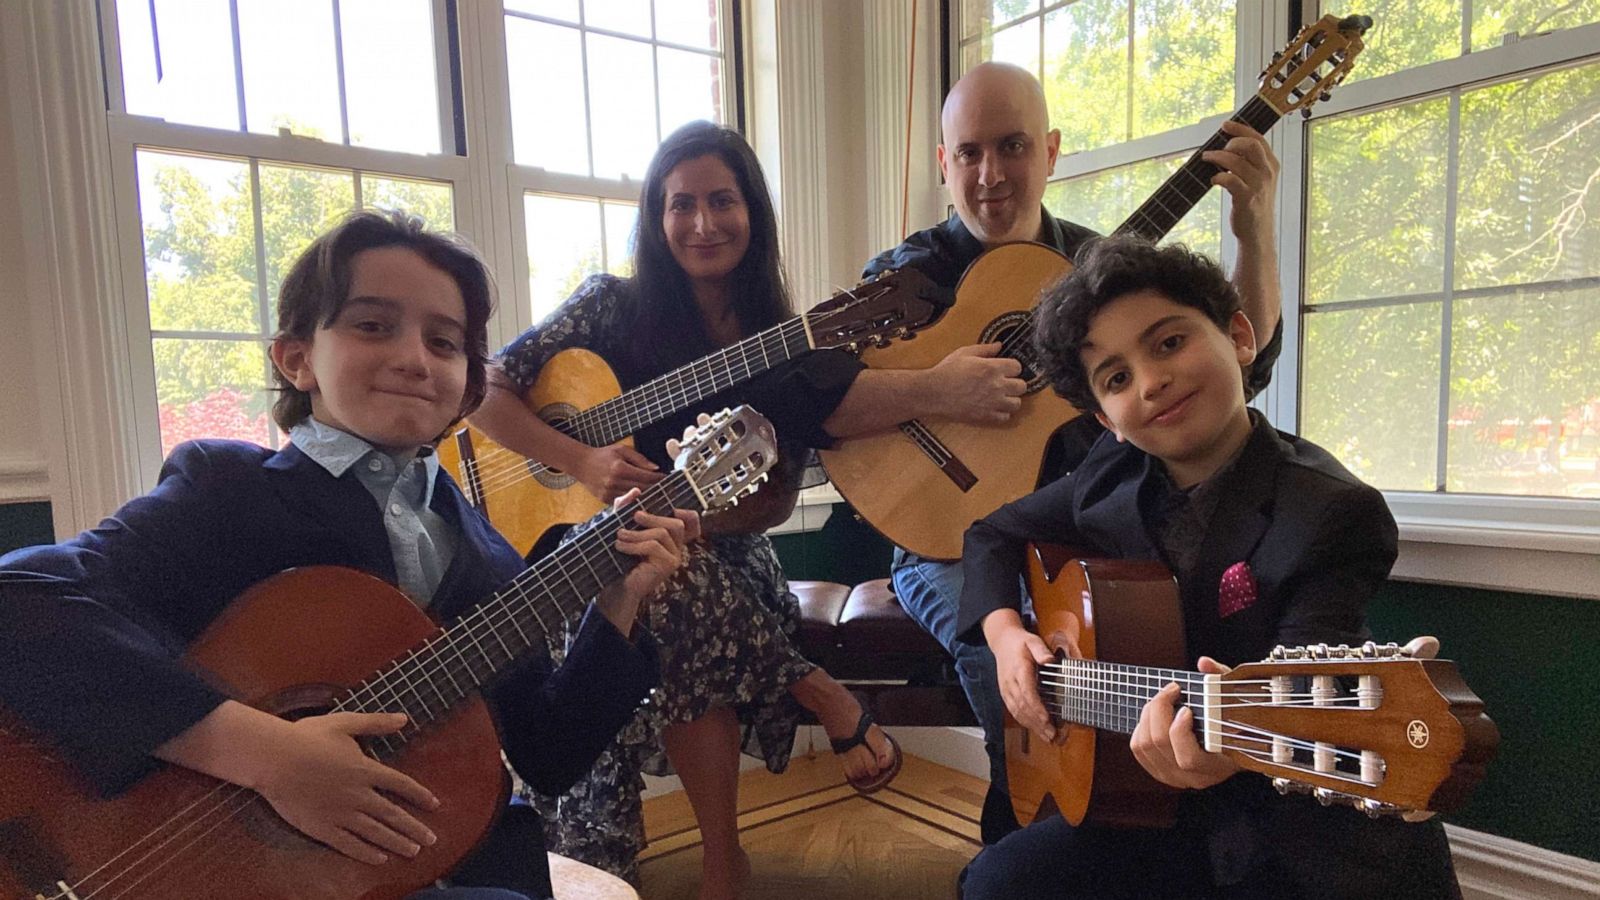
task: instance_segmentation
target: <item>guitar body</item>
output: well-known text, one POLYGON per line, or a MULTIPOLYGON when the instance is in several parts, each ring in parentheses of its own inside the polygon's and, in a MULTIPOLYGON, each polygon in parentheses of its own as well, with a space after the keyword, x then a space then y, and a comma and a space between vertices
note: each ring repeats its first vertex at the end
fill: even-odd
MULTIPOLYGON (((439 838, 415 857, 374 866, 354 861, 299 834, 255 793, 173 765, 160 769, 115 798, 105 799, 59 759, 15 729, 0 727, 0 900, 85 897, 154 900, 224 896, 238 900, 398 900, 444 876, 484 837, 509 797, 495 725, 481 696, 472 696, 448 717, 417 736, 389 763, 426 786, 444 801, 440 809, 420 816, 439 838)), ((240 596, 191 647, 186 659, 222 690, 242 702, 288 717, 327 710, 330 699, 440 631, 439 627, 396 589, 366 574, 333 566, 292 570, 262 582, 240 596)))
MULTIPOLYGON (((1004 425, 976 425, 932 417, 920 421, 944 451, 973 478, 965 487, 900 428, 845 440, 819 454, 833 484, 860 515, 890 541, 927 559, 959 559, 964 531, 974 521, 1035 490, 1048 443, 1056 430, 1079 413, 1036 375, 1023 374, 1031 380, 1020 410, 1004 425)), ((989 250, 969 267, 958 287, 956 303, 935 323, 919 332, 916 339, 865 351, 861 358, 872 368, 928 369, 960 346, 1003 340, 1020 326, 1044 289, 1071 271, 1071 263, 1055 250, 1040 244, 1020 243, 989 250)))
MULTIPOLYGON (((456 478, 468 498, 524 557, 551 528, 585 522, 606 506, 569 474, 544 467, 497 443, 472 426, 464 426, 439 444, 440 463, 456 478)), ((611 368, 599 355, 579 347, 556 353, 543 367, 538 378, 522 399, 545 422, 555 427, 585 410, 622 394, 621 386, 611 368)))
MULTIPOLYGON (((1076 559, 1061 547, 1043 547, 1029 553, 1026 581, 1033 601, 1038 633, 1052 649, 1065 648, 1065 636, 1076 634, 1081 657, 1143 666, 1181 668, 1187 665, 1177 584, 1161 564, 1141 561, 1076 559)), ((1160 828, 1173 822, 1178 794, 1150 777, 1131 754, 1128 735, 1062 722, 1068 736, 1063 746, 1042 743, 1006 714, 1006 764, 1014 812, 1024 825, 1057 809, 1070 823, 1160 828)))

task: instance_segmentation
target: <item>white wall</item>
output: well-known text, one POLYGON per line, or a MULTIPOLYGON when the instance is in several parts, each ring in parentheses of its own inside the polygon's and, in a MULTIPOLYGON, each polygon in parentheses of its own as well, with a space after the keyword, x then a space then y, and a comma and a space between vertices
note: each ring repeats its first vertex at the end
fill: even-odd
POLYGON ((40 438, 41 415, 37 397, 38 388, 32 346, 33 318, 25 286, 22 205, 20 186, 24 177, 17 145, 20 137, 10 98, 10 65, 0 65, 0 211, 0 273, 0 502, 48 499, 48 484, 44 443, 40 438))

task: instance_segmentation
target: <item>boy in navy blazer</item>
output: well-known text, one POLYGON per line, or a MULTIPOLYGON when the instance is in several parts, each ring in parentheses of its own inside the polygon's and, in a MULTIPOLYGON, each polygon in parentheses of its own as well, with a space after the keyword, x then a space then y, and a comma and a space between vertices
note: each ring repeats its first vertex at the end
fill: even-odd
MULTIPOLYGON (((237 441, 195 441, 174 449, 153 491, 126 504, 95 528, 58 545, 25 549, 0 558, 0 704, 54 742, 63 756, 108 795, 125 788, 165 760, 256 790, 293 826, 347 856, 379 865, 392 854, 413 855, 435 839, 415 813, 438 804, 425 785, 364 755, 353 737, 391 733, 405 724, 404 715, 336 713, 288 722, 231 700, 180 663, 183 651, 247 586, 291 567, 334 565, 355 568, 395 585, 439 621, 456 618, 526 568, 522 559, 471 506, 431 453, 432 443, 482 399, 491 292, 488 271, 471 247, 402 214, 355 213, 306 249, 284 280, 272 353, 280 393, 273 414, 290 439, 280 452, 237 441)), ((680 561, 684 542, 699 532, 692 512, 669 518, 639 514, 637 530, 622 530, 616 548, 641 562, 589 608, 561 667, 536 659, 488 691, 512 766, 538 789, 557 794, 582 774, 656 683, 655 645, 632 625, 639 604, 680 561)), ((551 894, 536 830, 524 836, 520 873, 477 872, 468 882, 492 887, 426 890, 428 897, 543 898, 551 894)))
MULTIPOLYGON (((1179 246, 1156 248, 1139 239, 1117 237, 1097 242, 1081 254, 1076 271, 1041 299, 1035 343, 1045 373, 1061 395, 1097 417, 1107 430, 1073 473, 975 523, 966 534, 963 557, 967 572, 958 627, 962 640, 987 643, 995 654, 1002 696, 1016 720, 1046 742, 1059 736, 1037 693, 1037 666, 1055 658, 1043 640, 1025 628, 1015 599, 1027 542, 1067 543, 1113 557, 1161 560, 1177 577, 1189 655, 1204 673, 1266 657, 1275 644, 1359 643, 1368 637, 1363 610, 1396 559, 1397 529, 1380 493, 1359 481, 1323 449, 1273 428, 1246 406, 1244 374, 1255 357, 1255 336, 1231 285, 1216 264, 1179 246)), ((1351 808, 1322 807, 1306 796, 1279 797, 1260 774, 1240 773, 1230 758, 1201 750, 1189 710, 1175 710, 1175 684, 1146 704, 1130 744, 1137 760, 1158 781, 1186 790, 1174 828, 1071 827, 1059 816, 1033 824, 981 853, 962 875, 965 897, 1459 897, 1442 825, 1371 819, 1351 808)))

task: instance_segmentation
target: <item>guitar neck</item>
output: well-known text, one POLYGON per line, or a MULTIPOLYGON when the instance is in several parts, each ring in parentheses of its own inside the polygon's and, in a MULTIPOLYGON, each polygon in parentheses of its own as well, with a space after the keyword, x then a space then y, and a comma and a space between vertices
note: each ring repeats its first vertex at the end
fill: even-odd
MULTIPOLYGON (((1150 197, 1114 232, 1119 235, 1136 234, 1154 243, 1159 242, 1212 188, 1211 180, 1221 169, 1201 158, 1205 151, 1221 149, 1232 137, 1220 129, 1203 145, 1150 197)), ((1281 113, 1257 93, 1232 117, 1232 121, 1243 123, 1265 134, 1280 117, 1281 113)))
POLYGON ((760 375, 812 349, 807 314, 802 314, 654 379, 572 417, 561 426, 561 431, 589 446, 600 447, 611 445, 662 419, 760 375))
POLYGON ((1183 703, 1191 706, 1197 727, 1203 727, 1205 715, 1203 702, 1206 676, 1200 672, 1119 664, 1100 661, 1069 658, 1039 667, 1040 695, 1049 711, 1060 720, 1122 734, 1132 734, 1136 728, 1143 706, 1169 684, 1176 682, 1180 687, 1179 709, 1183 703))
MULTIPOLYGON (((406 733, 441 719, 458 704, 577 617, 600 589, 622 577, 633 567, 634 558, 618 554, 614 548, 617 531, 633 526, 633 513, 641 507, 660 515, 671 515, 673 508, 700 510, 704 506, 686 474, 677 470, 644 492, 633 504, 609 511, 584 535, 540 560, 483 603, 423 645, 393 663, 345 695, 335 707, 337 711, 405 713, 411 721, 406 733)), ((373 743, 379 756, 399 751, 387 738, 373 743)))

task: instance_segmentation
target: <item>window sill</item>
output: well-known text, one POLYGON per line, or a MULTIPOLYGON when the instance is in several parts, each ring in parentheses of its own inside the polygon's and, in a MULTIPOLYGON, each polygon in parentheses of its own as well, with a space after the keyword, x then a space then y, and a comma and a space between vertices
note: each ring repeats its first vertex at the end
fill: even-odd
POLYGON ((1400 555, 1393 572, 1394 579, 1548 595, 1600 599, 1600 505, 1593 501, 1512 497, 1452 496, 1393 492, 1386 495, 1400 528, 1400 555))

